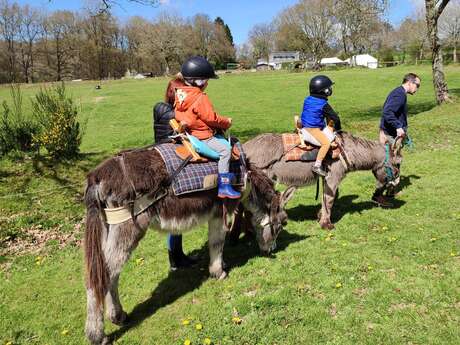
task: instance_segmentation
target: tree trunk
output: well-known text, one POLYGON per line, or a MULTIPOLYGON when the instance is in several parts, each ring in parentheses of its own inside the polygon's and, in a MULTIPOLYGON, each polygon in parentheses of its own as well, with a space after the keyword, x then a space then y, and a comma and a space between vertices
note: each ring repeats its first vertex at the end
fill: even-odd
POLYGON ((457 57, 457 49, 456 44, 454 44, 453 55, 453 62, 456 63, 458 62, 457 57))
POLYGON ((60 40, 58 39, 56 39, 56 65, 57 81, 61 81, 61 70, 62 72, 61 65, 61 59, 60 44, 59 46, 60 40))
POLYGON ((348 48, 347 50, 346 36, 344 30, 342 33, 342 42, 345 56, 346 55, 348 55, 348 48))
POLYGON ((426 10, 426 17, 428 38, 429 40, 432 53, 432 65, 433 83, 435 91, 436 102, 439 104, 449 100, 448 89, 443 70, 443 64, 442 51, 439 42, 438 35, 438 19, 448 1, 444 0, 442 9, 437 8, 435 0, 425 0, 426 10))

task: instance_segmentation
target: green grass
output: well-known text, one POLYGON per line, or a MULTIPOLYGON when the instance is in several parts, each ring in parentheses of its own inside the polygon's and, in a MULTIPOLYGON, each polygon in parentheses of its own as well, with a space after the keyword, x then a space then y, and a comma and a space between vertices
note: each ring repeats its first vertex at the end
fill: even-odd
MULTIPOLYGON (((201 255, 200 266, 191 270, 169 273, 164 236, 152 231, 148 233, 124 268, 120 283, 121 301, 133 320, 128 328, 119 328, 106 322, 106 332, 114 334, 118 344, 182 344, 186 338, 199 345, 206 336, 217 344, 460 344, 460 239, 458 233, 460 222, 460 200, 458 193, 460 126, 460 103, 435 107, 429 66, 410 69, 422 76, 422 87, 417 95, 409 97, 410 131, 415 143, 415 150, 406 150, 402 174, 403 193, 394 209, 384 210, 373 206, 369 201, 375 185, 371 172, 352 173, 343 181, 333 214, 336 230, 330 233, 320 229, 315 219, 318 204, 314 199, 314 187, 300 189, 288 206, 289 224, 279 238, 276 258, 259 257, 255 242, 243 241, 235 247, 226 246, 224 257, 232 270, 225 281, 208 280, 206 231, 204 226, 183 236, 186 251, 201 255), (236 311, 243 322, 238 325, 231 321, 236 311), (203 325, 201 332, 194 329, 197 322, 203 325), (185 318, 192 320, 188 326, 181 325, 185 318), (144 258, 143 265, 137 264, 137 258, 144 258)), ((85 217, 81 200, 85 174, 104 158, 123 148, 146 145, 152 142, 151 107, 161 98, 168 79, 104 82, 101 90, 94 90, 95 82, 70 83, 67 88, 82 105, 82 118, 89 118, 79 160, 56 164, 45 159, 38 161, 13 156, 0 161, 0 242, 8 236, 21 237, 24 230, 32 227, 69 233, 85 217)), ((84 344, 85 297, 81 249, 73 244, 60 249, 56 241, 51 241, 38 254, 0 257, 0 344, 84 344), (35 261, 38 255, 44 258, 39 266, 35 261)), ((234 118, 232 133, 245 140, 259 133, 292 131, 294 114, 300 111, 310 73, 248 73, 241 75, 224 75, 219 81, 211 81, 208 92, 218 112, 234 118)), ((329 103, 340 113, 344 128, 362 136, 376 139, 381 106, 388 92, 399 83, 408 68, 396 67, 376 70, 350 70, 327 72, 337 84, 329 103)), ((453 95, 460 91, 460 67, 448 66, 445 73, 453 95)), ((37 86, 24 86, 25 100, 38 90, 37 86)), ((0 101, 9 97, 8 87, 0 87, 0 101)))

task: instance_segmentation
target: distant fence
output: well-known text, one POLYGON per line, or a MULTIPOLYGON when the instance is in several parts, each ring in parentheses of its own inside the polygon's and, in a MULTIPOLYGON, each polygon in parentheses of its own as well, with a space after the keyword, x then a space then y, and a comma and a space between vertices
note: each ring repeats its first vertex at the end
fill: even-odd
POLYGON ((229 70, 235 70, 239 68, 240 66, 240 64, 236 63, 227 63, 226 65, 226 69, 229 70))
POLYGON ((400 61, 379 61, 379 67, 391 67, 396 66, 400 64, 400 61))
POLYGON ((432 64, 432 60, 430 59, 417 59, 416 57, 415 61, 415 65, 422 64, 432 64))

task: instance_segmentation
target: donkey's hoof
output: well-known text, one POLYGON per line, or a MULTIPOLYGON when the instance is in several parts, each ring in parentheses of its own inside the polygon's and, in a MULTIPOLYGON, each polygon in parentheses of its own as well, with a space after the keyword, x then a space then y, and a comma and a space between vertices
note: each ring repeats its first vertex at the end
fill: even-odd
POLYGON ((111 345, 113 343, 111 339, 109 337, 105 336, 102 341, 101 344, 102 345, 111 345))
POLYGON ((320 223, 322 229, 331 230, 335 228, 334 224, 333 224, 329 222, 322 222, 324 223, 320 223))
POLYGON ((218 280, 224 280, 228 275, 226 271, 222 271, 221 275, 218 277, 218 280))
POLYGON ((211 269, 210 268, 210 273, 211 277, 212 277, 219 280, 225 279, 227 275, 226 271, 222 268, 220 268, 215 270, 211 269))
POLYGON ((110 317, 110 321, 114 324, 120 326, 126 325, 128 322, 128 314, 124 311, 123 310, 120 314, 115 317, 110 317))

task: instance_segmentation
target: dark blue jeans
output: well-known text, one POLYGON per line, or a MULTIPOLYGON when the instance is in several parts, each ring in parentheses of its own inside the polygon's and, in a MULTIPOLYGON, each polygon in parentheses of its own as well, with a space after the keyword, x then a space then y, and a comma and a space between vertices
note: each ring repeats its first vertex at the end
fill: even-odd
POLYGON ((176 253, 179 251, 183 252, 182 251, 182 235, 176 235, 168 234, 167 239, 167 244, 168 250, 174 253, 176 253))

